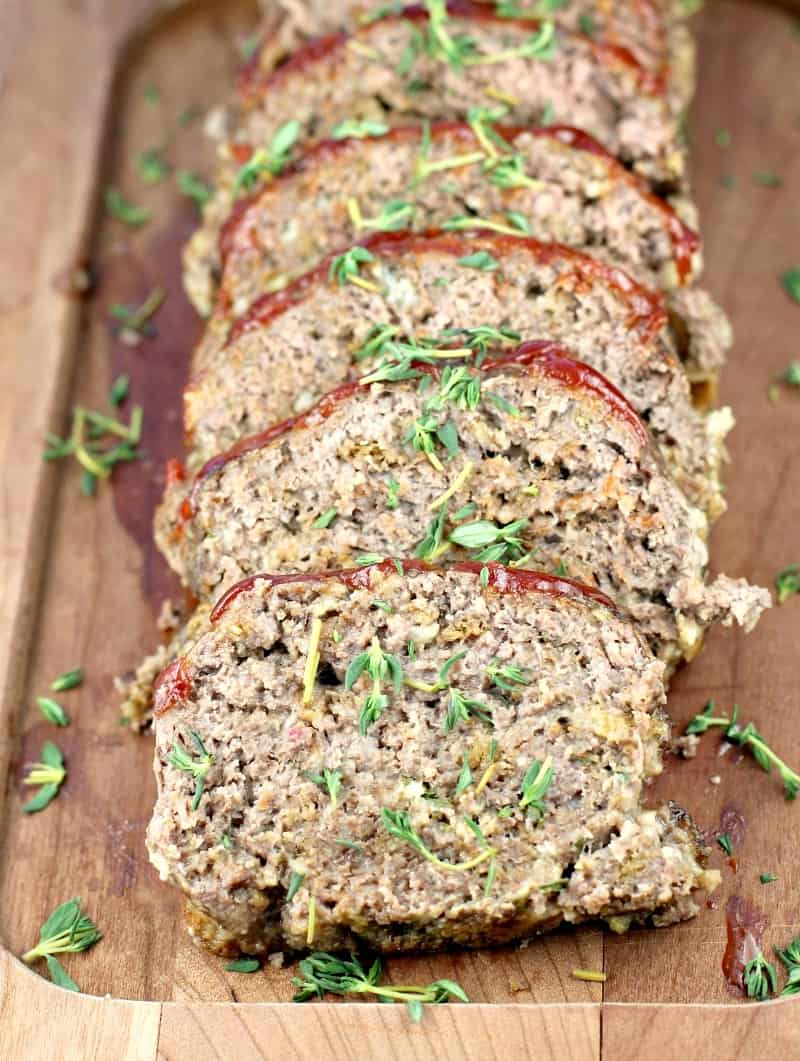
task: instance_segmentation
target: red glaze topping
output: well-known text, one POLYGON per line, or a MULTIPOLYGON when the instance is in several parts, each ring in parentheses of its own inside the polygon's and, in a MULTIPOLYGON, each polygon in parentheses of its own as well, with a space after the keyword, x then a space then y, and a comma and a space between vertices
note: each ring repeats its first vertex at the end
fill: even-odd
MULTIPOLYGON (((549 377, 557 380, 571 388, 587 391, 605 403, 612 413, 632 428, 644 447, 649 439, 647 429, 627 399, 603 375, 584 363, 571 358, 565 349, 547 339, 522 343, 513 353, 484 361, 478 370, 484 378, 497 373, 513 371, 529 371, 535 367, 549 377)), ((180 508, 178 522, 181 526, 194 515, 198 493, 205 479, 221 470, 231 461, 264 447, 290 431, 316 425, 325 420, 345 401, 370 388, 371 384, 362 384, 360 380, 351 380, 330 391, 303 413, 271 425, 263 431, 242 439, 228 450, 211 458, 198 472, 189 498, 183 501, 180 508)), ((440 367, 415 361, 412 367, 438 381, 441 373, 440 367)))
MULTIPOLYGON (((238 245, 245 249, 250 247, 249 216, 252 207, 254 220, 264 200, 281 193, 282 183, 313 167, 324 164, 354 146, 359 152, 387 141, 394 142, 421 141, 422 125, 395 126, 382 136, 363 139, 358 138, 324 139, 313 145, 275 180, 270 181, 250 196, 237 200, 220 232, 219 243, 220 256, 223 265, 238 245)), ((603 159, 618 179, 623 180, 660 212, 672 242, 676 266, 681 284, 691 273, 693 256, 699 247, 699 236, 685 225, 667 203, 651 192, 645 180, 629 171, 596 139, 582 130, 567 125, 537 126, 500 125, 495 127, 502 138, 511 143, 524 134, 556 140, 560 143, 603 159)), ((434 141, 449 137, 476 140, 469 123, 457 121, 432 122, 430 133, 434 141)))
MULTIPOLYGON (((542 242, 531 237, 506 235, 477 230, 473 235, 447 233, 435 228, 414 234, 406 231, 376 233, 357 242, 377 256, 383 257, 435 253, 462 257, 481 247, 487 248, 495 257, 502 259, 503 255, 521 251, 544 264, 564 259, 571 264, 573 277, 578 283, 599 282, 617 292, 630 306, 629 328, 640 333, 645 342, 666 325, 667 316, 663 297, 635 281, 621 269, 601 262, 589 256, 554 242, 542 242)), ((243 333, 262 327, 301 302, 315 286, 328 283, 330 266, 339 254, 333 252, 317 266, 296 279, 283 290, 265 295, 255 301, 244 315, 232 324, 227 343, 235 342, 243 333)))
POLYGON ((399 564, 403 575, 432 571, 436 572, 451 571, 463 572, 479 577, 482 570, 488 570, 487 586, 503 594, 521 594, 536 592, 558 597, 566 597, 589 604, 598 604, 615 611, 616 607, 613 601, 600 591, 574 580, 527 569, 510 568, 498 563, 485 563, 465 561, 436 567, 418 559, 394 559, 388 558, 374 564, 358 568, 287 574, 258 574, 250 576, 231 587, 217 602, 210 616, 211 623, 216 623, 235 599, 251 590, 258 580, 269 581, 269 587, 290 583, 317 582, 334 579, 352 588, 370 588, 373 572, 391 574, 396 572, 399 564))
POLYGON ((158 718, 172 708, 187 700, 192 690, 192 684, 186 669, 186 663, 184 657, 179 657, 174 660, 160 673, 154 685, 153 692, 154 715, 158 718))
POLYGON ((722 971, 732 993, 745 995, 744 977, 745 965, 760 953, 763 934, 767 926, 767 919, 762 912, 745 899, 737 895, 731 895, 726 906, 727 943, 722 962, 722 971))
MULTIPOLYGON (((429 13, 425 5, 414 4, 360 28, 351 35, 336 33, 313 39, 296 50, 286 63, 267 73, 262 72, 257 59, 244 67, 239 78, 239 92, 245 101, 254 103, 266 95, 293 73, 302 73, 311 65, 344 49, 349 40, 368 39, 374 26, 390 23, 429 21, 429 13)), ((560 33, 583 41, 604 63, 616 62, 629 68, 635 76, 641 91, 650 95, 662 95, 665 90, 664 72, 653 73, 644 68, 628 48, 612 43, 607 43, 585 34, 571 32, 561 29, 560 33)), ((499 15, 493 5, 472 0, 448 0, 447 11, 450 18, 523 28, 529 34, 536 33, 542 21, 525 18, 507 18, 499 15)))

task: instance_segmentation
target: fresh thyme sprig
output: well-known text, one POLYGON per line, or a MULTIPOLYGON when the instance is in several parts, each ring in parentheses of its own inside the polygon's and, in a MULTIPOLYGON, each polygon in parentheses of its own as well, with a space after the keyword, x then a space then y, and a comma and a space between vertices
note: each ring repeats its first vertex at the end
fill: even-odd
POLYGON ((378 286, 360 276, 359 273, 361 265, 373 262, 375 258, 373 254, 362 246, 356 246, 334 258, 329 267, 329 278, 340 286, 344 286, 348 283, 352 283, 365 289, 376 292, 380 290, 378 286))
POLYGON ((521 519, 502 527, 488 520, 480 520, 459 525, 451 531, 448 541, 473 551, 472 559, 483 562, 507 562, 518 560, 526 554, 519 533, 528 523, 528 519, 521 519))
POLYGON ((406 1002, 413 1020, 420 1021, 423 1004, 441 1004, 453 999, 468 1002, 468 997, 462 987, 453 981, 444 979, 433 982, 426 987, 407 985, 379 985, 382 970, 380 959, 376 958, 367 971, 355 954, 348 960, 323 952, 315 952, 300 962, 298 967, 303 977, 292 977, 292 984, 299 989, 292 1000, 299 1003, 315 998, 323 998, 326 993, 339 995, 356 994, 370 994, 384 1001, 406 1002))
POLYGON ((49 722, 60 727, 65 727, 69 725, 70 720, 67 713, 61 704, 49 697, 37 697, 36 700, 37 705, 43 717, 49 722))
POLYGON ((356 138, 360 139, 384 136, 389 130, 389 126, 385 123, 367 119, 362 120, 352 119, 347 119, 336 124, 331 131, 331 137, 336 140, 350 138, 356 138))
POLYGON ((274 177, 279 175, 287 165, 291 149, 297 140, 301 131, 301 123, 295 119, 291 119, 280 126, 267 148, 257 148, 246 163, 241 166, 234 179, 233 192, 234 197, 242 190, 251 191, 264 176, 274 177))
POLYGON ((502 691, 509 692, 513 691, 516 686, 530 684, 531 680, 522 668, 509 663, 502 664, 495 657, 486 669, 486 675, 490 682, 502 691))
POLYGON ((760 950, 745 966, 743 977, 744 984, 747 996, 758 1001, 764 1001, 770 994, 774 994, 777 989, 777 973, 775 967, 764 956, 760 950))
POLYGON ((554 777, 552 758, 549 754, 542 762, 534 760, 526 772, 522 784, 522 793, 519 803, 522 810, 532 810, 539 821, 545 813, 544 798, 554 777))
POLYGON ((181 169, 176 173, 176 181, 178 189, 182 195, 192 200, 201 211, 213 195, 213 188, 192 171, 181 169))
POLYGON ((104 200, 107 213, 115 219, 130 227, 135 228, 145 225, 151 218, 152 214, 148 208, 139 206, 130 201, 116 187, 108 187, 104 194, 104 200))
POLYGON ((480 854, 465 862, 456 864, 443 861, 430 850, 410 823, 407 812, 394 811, 384 807, 381 811, 381 820, 389 834, 409 845, 419 854, 438 868, 445 871, 460 872, 472 869, 496 855, 496 850, 486 845, 480 854))
POLYGON ((379 214, 372 218, 363 218, 357 199, 351 197, 347 202, 348 215, 355 230, 396 231, 408 227, 413 218, 416 208, 414 204, 404 200, 390 200, 383 204, 379 214))
POLYGON ((371 690, 363 704, 359 718, 359 730, 363 736, 372 724, 378 719, 389 703, 389 698, 381 691, 384 684, 390 682, 396 693, 400 691, 403 681, 402 665, 395 655, 382 651, 378 638, 374 635, 369 649, 355 657, 347 668, 344 685, 346 690, 351 690, 361 676, 366 674, 372 683, 371 690))
POLYGON ((42 786, 33 798, 23 805, 22 810, 26 813, 36 813, 46 808, 57 795, 66 777, 63 754, 56 744, 50 741, 46 741, 43 746, 41 754, 41 761, 32 764, 29 773, 23 780, 23 785, 42 786))
POLYGON ((167 762, 180 771, 195 779, 195 790, 191 806, 193 811, 197 810, 205 789, 205 779, 211 767, 215 761, 214 755, 208 752, 199 734, 194 730, 190 728, 189 733, 197 751, 197 758, 193 758, 184 748, 175 741, 173 746, 173 750, 167 757, 167 762))
POLYGON ((467 696, 457 688, 449 686, 449 695, 443 727, 444 733, 449 733, 461 722, 467 722, 471 718, 476 718, 488 725, 493 726, 492 708, 478 700, 467 696))
POLYGON ((777 600, 779 605, 783 604, 790 596, 800 593, 800 564, 791 564, 779 571, 775 577, 775 585, 777 593, 777 600))
POLYGON ((738 705, 734 705, 731 716, 714 716, 715 702, 710 700, 702 712, 691 720, 686 729, 687 734, 701 735, 713 728, 724 728, 724 738, 733 744, 750 751, 758 765, 769 774, 773 766, 777 767, 787 799, 794 800, 800 790, 800 775, 793 770, 768 746, 763 737, 752 723, 741 726, 738 720, 738 705))
POLYGON ((338 797, 341 787, 341 782, 343 775, 341 771, 324 767, 321 773, 315 773, 311 771, 305 771, 303 776, 328 792, 330 800, 331 810, 336 810, 338 797))
POLYGON ((795 936, 786 948, 782 950, 774 947, 775 953, 787 971, 787 980, 781 992, 781 996, 791 996, 800 994, 800 937, 795 936))
POLYGON ((51 684, 50 688, 52 692, 61 692, 68 691, 80 685, 83 681, 83 669, 79 667, 70 670, 57 677, 51 684))
POLYGON ((54 956, 58 953, 75 953, 87 950, 102 939, 102 935, 89 917, 81 913, 80 900, 76 898, 62 904, 56 908, 40 929, 40 937, 36 946, 22 955, 22 960, 29 964, 40 958, 45 958, 51 979, 57 985, 73 991, 79 991, 78 987, 54 956))
POLYGON ((404 684, 418 691, 421 691, 427 694, 433 694, 446 689, 449 687, 449 675, 453 667, 467 655, 467 650, 463 650, 450 656, 440 668, 435 682, 431 683, 427 683, 406 677, 404 679, 404 684))
POLYGON ((142 339, 154 336, 156 332, 152 322, 153 317, 165 300, 166 294, 163 288, 158 286, 152 289, 141 304, 133 305, 114 303, 109 307, 109 315, 120 323, 118 334, 120 339, 128 345, 137 345, 142 339))
POLYGON ((428 561, 434 560, 450 547, 447 543, 442 544, 442 535, 447 512, 446 504, 441 507, 429 526, 425 536, 415 550, 415 556, 428 561))

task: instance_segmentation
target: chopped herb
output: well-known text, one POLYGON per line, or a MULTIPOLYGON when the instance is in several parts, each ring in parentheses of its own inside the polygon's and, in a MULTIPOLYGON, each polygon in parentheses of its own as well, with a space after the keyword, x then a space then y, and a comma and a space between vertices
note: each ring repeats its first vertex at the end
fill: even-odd
POLYGON ((258 958, 241 958, 231 961, 225 964, 224 969, 229 972, 249 974, 255 973, 261 969, 261 964, 258 958))
POLYGON ((189 733, 197 750, 198 758, 193 758, 176 740, 173 745, 173 750, 167 757, 167 762, 178 770, 187 774, 195 780, 195 790, 191 806, 193 811, 197 810, 204 792, 206 775, 215 761, 215 757, 207 751, 201 738, 195 730, 190 729, 189 733))
POLYGON ((327 529, 334 521, 338 515, 338 511, 336 507, 331 507, 316 518, 312 524, 312 529, 327 529))
POLYGON ((113 303, 109 308, 110 315, 120 323, 121 327, 119 333, 121 338, 133 345, 143 337, 151 337, 156 334, 151 322, 153 317, 165 300, 166 294, 163 288, 158 286, 151 290, 140 306, 117 303, 113 303))
POLYGON ((444 733, 449 733, 461 722, 467 722, 471 718, 476 718, 488 725, 493 725, 491 708, 480 701, 467 697, 457 688, 449 686, 449 696, 443 728, 444 733))
POLYGON ((758 1001, 764 1001, 770 994, 774 994, 777 989, 777 973, 775 967, 765 959, 764 955, 759 951, 756 956, 746 963, 743 978, 747 996, 758 1001))
POLYGON ((597 28, 593 18, 588 12, 582 12, 579 16, 579 25, 582 32, 590 37, 594 37, 597 31, 597 28))
POLYGON ((41 754, 41 761, 32 764, 29 773, 23 780, 23 784, 41 786, 39 790, 33 798, 23 805, 22 810, 26 813, 36 813, 46 808, 57 795, 66 777, 66 773, 62 751, 52 742, 46 741, 43 746, 41 754))
POLYGON ((442 535, 447 509, 446 504, 441 507, 429 526, 425 537, 416 548, 414 555, 424 560, 433 560, 449 547, 446 543, 442 545, 442 535))
POLYGON ((495 258, 486 251, 480 250, 457 260, 457 264, 465 267, 475 269, 481 271, 493 271, 499 269, 499 264, 495 258))
POLYGON ((555 574, 560 577, 569 577, 569 571, 566 565, 563 560, 560 560, 555 569, 555 574))
POLYGON ((108 478, 115 463, 137 459, 140 455, 136 448, 141 436, 142 420, 142 408, 136 405, 132 410, 129 425, 124 425, 102 414, 78 406, 74 409, 71 431, 68 438, 63 439, 49 433, 47 437, 47 447, 43 454, 43 460, 54 460, 73 455, 85 471, 82 483, 82 492, 90 494, 94 492, 94 484, 97 478, 108 478), (106 434, 119 437, 123 440, 105 451, 99 447, 96 440, 106 434), (89 442, 84 438, 88 424, 89 442))
POLYGON ((56 701, 50 698, 44 697, 37 697, 36 702, 43 716, 47 721, 60 727, 65 727, 69 725, 70 719, 63 707, 56 701))
POLYGON ((129 200, 115 187, 108 187, 105 192, 104 198, 106 210, 111 217, 131 227, 139 227, 147 223, 151 218, 151 211, 147 208, 138 206, 129 200))
POLYGON ((472 783, 473 777, 468 758, 468 754, 465 750, 463 760, 455 791, 455 797, 458 798, 472 783))
POLYGON ((773 882, 779 879, 778 876, 770 872, 760 873, 759 879, 761 884, 765 885, 773 882))
POLYGON ((336 124, 331 131, 332 138, 337 140, 348 138, 368 138, 384 136, 389 130, 389 126, 382 122, 367 119, 361 120, 349 119, 336 124))
POLYGON ((556 48, 555 27, 553 22, 548 20, 542 23, 537 32, 533 34, 520 46, 489 54, 467 59, 464 65, 485 65, 499 63, 505 63, 512 59, 521 58, 536 59, 544 61, 550 60, 555 53, 556 48))
POLYGON ((387 489, 388 495, 385 504, 387 509, 393 510, 397 509, 399 503, 398 496, 400 485, 393 477, 390 477, 387 484, 387 489))
POLYGON ((178 123, 181 127, 185 127, 193 122, 200 116, 202 112, 200 107, 194 104, 184 109, 178 117, 178 123))
POLYGON ((390 699, 381 691, 384 683, 390 682, 396 694, 400 690, 403 680, 402 666, 397 657, 382 650, 377 637, 373 637, 370 648, 353 659, 347 669, 344 684, 346 690, 350 690, 364 673, 372 681, 372 688, 363 705, 359 719, 359 730, 363 736, 372 724, 377 720, 388 705, 390 699))
POLYGON ((732 842, 728 833, 717 834, 716 840, 718 844, 728 857, 732 857, 733 853, 732 842))
POLYGON ((293 118, 279 127, 268 148, 259 148, 253 152, 251 157, 237 172, 233 186, 233 196, 237 195, 242 189, 249 193, 264 176, 277 177, 287 165, 290 151, 301 133, 301 123, 293 118))
POLYGON ((349 282, 364 286, 371 290, 379 290, 376 286, 362 279, 359 274, 360 266, 374 261, 375 257, 365 248, 361 246, 356 246, 334 258, 329 267, 329 279, 336 282, 340 287, 349 282))
POLYGON ((735 187, 736 183, 736 179, 735 175, 731 174, 723 174, 720 179, 720 183, 723 187, 727 189, 731 189, 735 187))
POLYGON ((372 218, 364 218, 361 214, 356 198, 350 198, 347 202, 348 213, 354 228, 358 231, 363 229, 381 231, 396 231, 407 227, 412 220, 416 208, 412 203, 402 200, 389 200, 383 205, 379 214, 372 218))
POLYGON ((339 837, 334 842, 338 845, 351 850, 355 850, 360 852, 364 850, 363 845, 355 841, 343 837, 339 837))
POLYGON ((375 553, 366 553, 358 556, 355 561, 358 566, 368 566, 379 563, 381 563, 386 559, 383 555, 375 553))
POLYGON ((782 186, 782 178, 774 172, 768 171, 756 171, 753 175, 754 182, 764 187, 775 188, 782 186))
POLYGON ((465 871, 473 868, 496 855, 496 851, 490 847, 486 846, 479 855, 465 862, 456 864, 443 861, 430 850, 416 831, 410 824, 408 816, 405 812, 393 811, 384 807, 381 811, 381 821, 390 835, 408 844, 419 854, 438 868, 447 871, 465 871))
POLYGON ((377 598, 373 599, 371 603, 373 607, 379 608, 388 614, 392 614, 393 610, 392 606, 386 601, 382 599, 377 598))
POLYGON ((410 660, 414 660, 416 657, 416 646, 413 640, 409 640, 407 644, 406 651, 407 656, 410 660))
POLYGON ((522 155, 517 153, 484 165, 484 171, 488 174, 489 182, 503 189, 510 189, 524 187, 539 189, 544 185, 542 181, 529 177, 525 171, 525 163, 522 155))
POLYGON ((800 775, 787 766, 766 743, 752 722, 743 726, 738 723, 738 705, 735 705, 731 716, 714 716, 715 702, 710 700, 701 714, 695 715, 687 727, 686 733, 701 735, 713 727, 722 727, 725 731, 724 735, 726 740, 742 748, 749 750, 758 764, 765 772, 769 773, 773 765, 777 767, 787 799, 794 800, 800 790, 800 775))
POLYGON ((726 149, 730 147, 732 142, 732 137, 729 130, 723 128, 717 130, 714 135, 714 141, 717 146, 721 148, 726 149))
POLYGON ((285 902, 290 903, 297 893, 305 878, 305 874, 293 871, 291 875, 289 886, 286 893, 285 902))
POLYGON ((446 231, 489 230, 508 235, 514 235, 518 230, 507 225, 473 215, 457 215, 445 220, 441 227, 446 231))
POLYGON ((78 667, 70 670, 57 677, 51 684, 50 688, 52 692, 61 692, 68 691, 81 685, 83 681, 84 676, 82 668, 78 667))
POLYGON ((455 528, 449 535, 449 541, 455 544, 474 551, 472 558, 479 561, 494 562, 504 562, 518 559, 524 555, 524 549, 518 533, 528 524, 528 519, 521 519, 500 528, 491 521, 481 520, 463 524, 455 528))
POLYGON ((223 832, 220 837, 220 843, 223 848, 227 850, 231 850, 233 846, 233 842, 231 837, 228 832, 223 832))
POLYGON ((573 969, 571 974, 573 978, 581 981, 592 982, 605 983, 607 979, 607 974, 603 972, 583 969, 573 969))
POLYGON ((796 267, 785 271, 781 278, 784 288, 789 296, 796 302, 800 303, 800 267, 796 267))
POLYGON ((800 564, 792 564, 778 572, 775 578, 775 584, 777 592, 777 599, 779 605, 783 604, 790 596, 800 593, 800 564))
POLYGON ((800 937, 795 936, 785 950, 775 949, 775 953, 787 970, 787 981, 781 993, 782 998, 800 994, 800 937))
POLYGON ((456 71, 462 70, 465 62, 475 51, 474 39, 466 35, 451 36, 447 29, 448 17, 446 0, 424 0, 428 13, 428 28, 425 50, 430 57, 446 62, 456 71))
POLYGON ((477 509, 475 502, 469 502, 463 506, 450 517, 454 520, 461 520, 466 519, 473 515, 477 509))
POLYGON ((253 33, 242 39, 239 45, 239 50, 241 57, 245 62, 252 58, 259 46, 260 42, 260 38, 257 33, 253 33))
POLYGON ((539 821, 543 817, 545 810, 543 799, 548 790, 553 778, 552 757, 548 755, 542 763, 535 759, 524 776, 522 786, 522 795, 519 802, 520 807, 524 810, 531 809, 539 821))
POLYGON ((126 374, 120 374, 113 382, 109 394, 109 401, 112 406, 117 407, 121 405, 128 396, 130 384, 130 377, 126 374))
POLYGON ((292 978, 292 983, 298 990, 292 1001, 301 1003, 315 997, 323 998, 326 992, 337 995, 358 994, 371 994, 385 1002, 406 1002, 412 1021, 420 1022, 423 1004, 440 1004, 455 999, 465 1002, 470 1001, 463 989, 453 981, 444 979, 433 982, 426 987, 401 985, 379 986, 381 971, 381 961, 377 957, 367 971, 355 955, 351 955, 349 961, 323 952, 315 952, 299 962, 299 969, 302 976, 292 978))
POLYGON ((368 25, 375 21, 385 18, 387 15, 398 14, 403 11, 403 5, 402 0, 389 0, 391 1, 379 6, 371 11, 360 14, 357 20, 360 25, 368 25))
POLYGON ((200 210, 211 199, 213 193, 211 187, 197 175, 188 170, 179 170, 177 174, 177 185, 181 194, 193 200, 200 210))
POLYGON ((479 580, 482 587, 485 588, 488 586, 490 571, 486 566, 483 566, 480 571, 479 576, 479 580))
POLYGON ((514 228, 529 236, 531 232, 530 224, 526 216, 516 211, 506 211, 506 216, 514 228))
POLYGON ((318 616, 314 616, 312 621, 304 671, 304 680, 302 700, 303 705, 308 706, 312 701, 315 682, 320 659, 319 647, 322 631, 322 619, 318 616))
POLYGON ((338 795, 341 788, 342 772, 338 770, 334 770, 324 767, 321 774, 309 771, 305 771, 303 776, 320 787, 327 790, 330 799, 331 809, 335 810, 337 806, 338 795))
POLYGON ((498 809, 498 817, 503 819, 507 819, 511 817, 514 812, 514 808, 511 806, 506 806, 498 809))
POLYGON ((29 964, 40 958, 45 958, 52 981, 60 987, 73 991, 80 990, 77 985, 53 956, 57 954, 82 952, 96 944, 102 937, 97 927, 89 917, 81 913, 80 900, 76 898, 63 903, 56 908, 40 929, 39 940, 36 946, 22 955, 22 960, 29 964))
POLYGON ((143 90, 143 98, 149 103, 154 105, 160 103, 161 97, 159 89, 153 85, 147 85, 143 90))
POLYGON ((137 169, 142 180, 147 184, 157 184, 166 178, 170 171, 170 166, 164 157, 162 148, 152 148, 139 154, 136 160, 137 169))
POLYGON ((530 684, 531 679, 525 675, 524 670, 512 664, 501 664, 495 657, 486 669, 486 675, 490 682, 498 688, 504 691, 513 691, 516 686, 530 684))

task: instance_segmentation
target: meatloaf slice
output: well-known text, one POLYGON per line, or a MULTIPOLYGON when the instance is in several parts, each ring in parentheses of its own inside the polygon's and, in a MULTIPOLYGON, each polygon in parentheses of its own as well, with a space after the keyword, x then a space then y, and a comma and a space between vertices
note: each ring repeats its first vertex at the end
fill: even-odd
POLYGON ((714 519, 725 509, 718 477, 726 433, 733 420, 727 409, 705 416, 692 408, 688 383, 663 331, 660 303, 618 271, 563 248, 526 238, 485 234, 472 238, 444 234, 430 238, 400 234, 379 235, 366 244, 375 260, 364 264, 355 282, 342 287, 330 275, 333 258, 283 292, 263 299, 236 327, 226 347, 198 373, 185 392, 185 423, 192 470, 242 437, 301 410, 354 372, 365 373, 376 361, 360 354, 371 348, 380 359, 382 347, 369 342, 372 326, 397 328, 409 335, 444 336, 442 346, 463 345, 463 331, 447 338, 447 329, 493 325, 524 337, 547 336, 567 345, 576 355, 610 377, 646 419, 681 488, 714 519), (484 255, 497 263, 497 269, 466 268, 462 262, 484 255))
POLYGON ((470 107, 485 107, 494 97, 509 103, 513 120, 522 124, 537 123, 545 113, 586 130, 646 176, 668 186, 679 186, 684 178, 685 152, 676 117, 671 111, 660 79, 647 72, 630 54, 583 34, 526 18, 504 18, 490 5, 453 0, 446 6, 437 4, 431 16, 423 5, 413 5, 371 21, 349 35, 335 34, 309 42, 276 70, 263 77, 253 68, 241 81, 242 116, 234 142, 267 146, 289 115, 300 123, 302 139, 324 139, 339 122, 349 119, 466 118, 470 107))
POLYGON ((279 947, 337 949, 365 945, 388 952, 505 942, 566 923, 605 917, 617 930, 632 921, 670 922, 697 913, 696 892, 717 886, 719 874, 701 868, 706 853, 694 829, 669 809, 643 810, 644 787, 659 771, 668 726, 664 713, 663 670, 636 631, 599 593, 551 576, 474 564, 444 570, 398 561, 366 569, 284 579, 261 575, 228 596, 199 640, 165 674, 156 695, 155 757, 158 797, 146 840, 153 865, 188 899, 190 930, 215 952, 260 954, 279 947))
POLYGON ((474 124, 452 122, 396 127, 378 136, 324 140, 308 150, 291 169, 236 204, 217 244, 214 231, 202 226, 191 239, 184 254, 186 287, 202 310, 210 311, 220 270, 219 311, 239 317, 258 296, 281 287, 335 249, 347 245, 372 230, 476 227, 480 221, 584 250, 627 271, 639 281, 658 290, 678 287, 699 273, 701 262, 699 238, 664 200, 652 194, 646 181, 628 171, 592 137, 568 126, 500 128, 481 120, 474 124))
POLYGON ((563 570, 607 593, 632 614, 658 653, 670 666, 697 653, 705 628, 716 620, 751 627, 770 602, 769 592, 723 577, 705 585, 707 521, 665 474, 650 444, 646 428, 626 399, 601 375, 546 343, 529 343, 511 355, 486 362, 477 370, 412 363, 388 365, 323 397, 310 411, 239 443, 235 448, 207 463, 191 485, 179 483, 168 491, 157 518, 157 539, 170 563, 199 598, 211 598, 238 580, 261 570, 301 570, 337 566, 365 554, 417 553, 426 559, 445 554, 533 562, 540 567, 563 570))

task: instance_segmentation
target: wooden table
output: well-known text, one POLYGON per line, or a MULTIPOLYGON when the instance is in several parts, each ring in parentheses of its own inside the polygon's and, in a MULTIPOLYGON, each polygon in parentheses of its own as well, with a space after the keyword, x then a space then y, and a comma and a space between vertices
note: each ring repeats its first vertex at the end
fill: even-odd
MULTIPOLYGON (((178 448, 179 389, 198 326, 180 291, 178 249, 196 222, 193 205, 178 196, 172 182, 145 188, 135 175, 134 156, 170 137, 170 155, 178 166, 209 172, 211 153, 196 122, 181 127, 176 118, 192 103, 204 110, 224 97, 236 64, 236 44, 253 24, 248 0, 202 0, 167 13, 157 0, 7 0, 0 15, 0 260, 4 264, 0 308, 0 451, 3 457, 0 526, 0 771, 6 794, 0 817, 0 1029, 0 1057, 35 1060, 56 1051, 63 1058, 355 1057, 518 1058, 723 1058, 800 1054, 797 1001, 744 1005, 727 994, 719 963, 725 945, 724 904, 734 892, 752 898, 769 916, 767 943, 785 945, 800 921, 796 852, 800 806, 784 803, 777 780, 761 774, 751 761, 719 760, 711 737, 693 762, 671 761, 656 793, 676 795, 711 830, 727 804, 737 804, 749 824, 735 875, 726 867, 714 909, 675 929, 610 937, 596 927, 555 934, 529 947, 389 962, 391 980, 453 976, 467 988, 473 1004, 432 1008, 416 1028, 401 1007, 348 1004, 291 1005, 290 972, 269 967, 257 976, 233 976, 191 944, 182 929, 178 898, 154 878, 141 841, 154 796, 149 737, 135 738, 118 726, 113 677, 131 666, 154 641, 153 616, 172 584, 149 541, 149 520, 160 490, 162 458, 178 448), (94 500, 80 497, 76 469, 40 461, 44 432, 63 432, 74 402, 100 407, 117 371, 130 373, 132 399, 145 405, 145 445, 151 459, 122 468, 94 500), (50 909, 73 894, 80 895, 106 935, 100 946, 65 963, 86 994, 77 996, 56 989, 12 957, 30 946, 50 909), (74 722, 55 736, 66 754, 70 775, 57 801, 43 815, 21 816, 24 769, 52 733, 32 703, 56 674, 81 662, 87 669, 85 686, 64 696, 74 722), (155 338, 134 349, 117 342, 108 326, 109 303, 139 301, 157 283, 168 291, 155 338), (102 217, 100 194, 112 182, 153 208, 155 221, 136 234, 102 217), (65 278, 85 258, 100 268, 96 296, 84 301, 64 295, 65 278), (569 974, 575 966, 606 969, 606 985, 578 983, 569 974), (767 888, 757 878, 768 869, 781 877, 767 888), (161 90, 156 104, 142 91, 151 83, 161 90)), ((781 291, 779 273, 800 262, 800 36, 779 10, 724 0, 695 20, 700 43, 700 86, 691 121, 695 183, 706 243, 706 282, 734 319, 738 339, 720 393, 737 414, 728 482, 729 511, 714 533, 713 566, 771 586, 775 571, 800 557, 800 395, 785 393, 771 405, 766 386, 800 351, 800 309, 781 291), (782 187, 764 187, 752 177, 759 170, 779 173, 782 187), (715 129, 732 133, 728 149, 715 145, 715 129)), ((734 701, 796 765, 800 758, 797 665, 800 598, 770 612, 751 636, 716 630, 700 660, 678 675, 669 706, 679 726, 713 696, 726 709, 734 701)))

